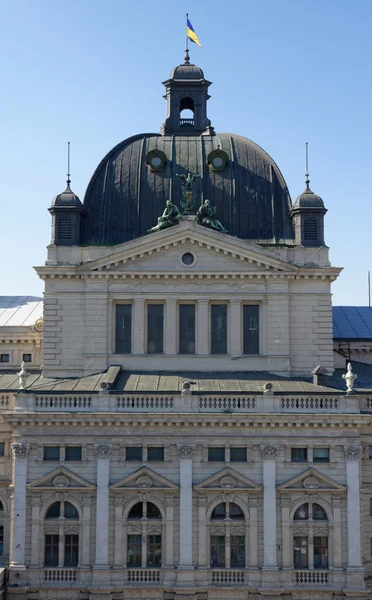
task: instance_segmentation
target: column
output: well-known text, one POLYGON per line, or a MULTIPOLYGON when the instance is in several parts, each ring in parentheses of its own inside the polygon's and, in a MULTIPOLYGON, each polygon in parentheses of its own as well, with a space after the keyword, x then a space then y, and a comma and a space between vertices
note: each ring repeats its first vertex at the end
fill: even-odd
POLYGON ((10 566, 18 569, 25 566, 25 548, 26 526, 26 489, 27 467, 27 458, 30 448, 30 444, 20 443, 13 443, 11 446, 14 458, 14 491, 12 533, 12 541, 10 555, 10 566))
POLYGON ((230 523, 226 521, 225 532, 225 562, 226 568, 230 568, 231 564, 231 542, 230 527, 230 523))
POLYGON ((177 338, 177 304, 176 300, 166 300, 165 313, 165 354, 173 355, 177 354, 177 348, 176 344, 177 338))
POLYGON ((342 520, 341 511, 343 499, 342 496, 333 496, 332 500, 333 518, 333 538, 332 542, 333 550, 333 565, 334 569, 342 569, 342 520))
POLYGON ((275 461, 277 454, 277 447, 268 445, 260 448, 263 459, 263 474, 264 496, 263 502, 264 536, 264 564, 263 568, 267 570, 277 570, 276 553, 276 466, 275 461))
POLYGON ((361 537, 360 514, 360 490, 359 469, 360 447, 355 445, 344 446, 346 461, 347 493, 347 515, 348 537, 348 570, 358 570, 362 568, 361 557, 361 537))
MULTIPOLYGON (((122 568, 124 563, 125 565, 128 559, 123 560, 123 499, 122 495, 116 495, 114 499, 114 511, 115 509, 114 518, 114 525, 115 529, 114 534, 114 568, 117 569, 122 568)), ((125 554, 127 544, 125 539, 125 554)))
POLYGON ((229 349, 230 355, 235 356, 240 356, 242 353, 242 333, 241 304, 240 300, 231 300, 230 305, 230 320, 229 324, 230 338, 229 349))
POLYGON ((82 568, 90 568, 90 541, 91 509, 92 497, 91 493, 87 492, 88 493, 83 493, 82 512, 82 526, 81 533, 82 537, 81 544, 81 558, 80 563, 82 568))
POLYGON ((94 568, 99 569, 108 569, 108 534, 109 512, 109 471, 110 463, 109 459, 111 452, 111 446, 107 444, 101 444, 96 446, 95 450, 97 457, 97 487, 96 510, 96 556, 94 568))
POLYGON ((133 331, 132 335, 133 345, 133 354, 145 354, 145 299, 135 299, 133 305, 133 331))
POLYGON ((209 355, 209 305, 208 300, 199 300, 197 303, 197 316, 196 323, 197 321, 196 336, 196 353, 200 355, 209 355))
POLYGON ((198 564, 198 568, 207 568, 207 557, 206 534, 206 513, 207 497, 204 495, 199 495, 197 499, 198 505, 198 564))
POLYGON ((257 568, 258 564, 258 501, 258 496, 253 494, 249 496, 249 524, 246 525, 249 526, 249 568, 257 568))
POLYGON ((291 543, 291 536, 292 532, 290 524, 290 496, 284 493, 281 497, 282 526, 282 569, 292 569, 291 543))
MULTIPOLYGON (((314 567, 314 539, 313 528, 313 524, 310 522, 308 530, 308 567, 311 571, 314 567)), ((311 508, 311 504, 310 503, 309 508, 311 508)))
POLYGON ((192 558, 192 531, 193 527, 192 512, 192 459, 194 452, 194 446, 188 445, 179 445, 178 450, 180 457, 180 557, 179 568, 184 569, 193 569, 192 558))
POLYGON ((166 510, 165 537, 165 545, 166 549, 165 562, 165 568, 174 568, 174 509, 175 501, 174 494, 166 494, 165 498, 166 510))
POLYGON ((41 493, 33 493, 31 500, 31 547, 30 566, 38 566, 43 563, 43 559, 44 545, 43 535, 40 535, 40 517, 41 493), (42 541, 40 544, 40 537, 42 541))

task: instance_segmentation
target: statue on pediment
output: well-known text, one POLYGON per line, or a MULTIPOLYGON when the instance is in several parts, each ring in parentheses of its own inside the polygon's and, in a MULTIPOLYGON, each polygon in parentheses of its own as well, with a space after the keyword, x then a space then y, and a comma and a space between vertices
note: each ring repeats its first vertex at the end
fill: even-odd
POLYGON ((210 202, 207 198, 197 211, 197 222, 201 225, 227 234, 227 231, 218 219, 215 218, 216 208, 211 206, 210 202))
POLYGON ((175 174, 185 188, 185 195, 184 199, 181 199, 181 205, 184 209, 186 213, 191 213, 195 208, 195 203, 194 188, 193 188, 195 181, 201 178, 201 175, 194 174, 188 173, 187 177, 183 174, 175 174))
POLYGON ((166 207, 162 215, 163 216, 158 217, 158 224, 147 231, 149 233, 159 231, 166 228, 179 224, 179 218, 182 216, 177 206, 173 204, 169 199, 166 203, 166 207))

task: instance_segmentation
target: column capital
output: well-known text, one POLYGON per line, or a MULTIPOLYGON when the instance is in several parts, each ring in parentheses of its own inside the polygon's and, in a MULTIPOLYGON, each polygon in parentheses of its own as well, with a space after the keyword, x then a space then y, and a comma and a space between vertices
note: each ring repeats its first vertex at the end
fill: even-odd
POLYGON ((195 449, 195 445, 179 444, 181 445, 177 445, 177 449, 180 457, 182 459, 192 459, 195 449))
POLYGON ((346 446, 345 444, 344 449, 345 456, 347 460, 359 460, 361 455, 361 447, 358 445, 350 445, 346 446))
POLYGON ((175 495, 171 493, 166 493, 165 496, 165 505, 170 507, 175 505, 175 495))
POLYGON ((97 456, 97 459, 108 459, 111 453, 112 449, 112 445, 106 444, 100 444, 95 446, 95 452, 97 456))
POLYGON ((197 497, 197 505, 200 506, 206 506, 208 502, 208 499, 206 495, 198 494, 197 497))
POLYGON ((276 446, 272 445, 268 445, 264 446, 260 447, 261 454, 264 460, 274 460, 277 456, 278 450, 276 446))
POLYGON ((15 458, 17 459, 22 458, 27 458, 28 455, 30 450, 30 444, 28 443, 12 443, 11 445, 11 449, 15 458))

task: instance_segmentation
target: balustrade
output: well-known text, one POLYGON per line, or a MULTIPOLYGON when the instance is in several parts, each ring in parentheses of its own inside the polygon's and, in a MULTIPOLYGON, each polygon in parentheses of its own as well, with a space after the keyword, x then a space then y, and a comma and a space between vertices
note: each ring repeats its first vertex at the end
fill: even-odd
POLYGON ((244 570, 224 569, 218 570, 216 569, 211 571, 211 583, 217 585, 230 585, 245 584, 245 574, 244 570))
POLYGON ((159 569, 128 569, 127 574, 127 579, 128 583, 136 584, 136 583, 140 584, 149 583, 158 583, 162 582, 163 578, 163 572, 159 569))
POLYGON ((321 570, 296 570, 294 573, 295 583, 299 585, 327 585, 329 582, 329 572, 321 570))
POLYGON ((44 582, 53 583, 72 583, 77 581, 77 569, 61 568, 50 568, 44 570, 44 582))

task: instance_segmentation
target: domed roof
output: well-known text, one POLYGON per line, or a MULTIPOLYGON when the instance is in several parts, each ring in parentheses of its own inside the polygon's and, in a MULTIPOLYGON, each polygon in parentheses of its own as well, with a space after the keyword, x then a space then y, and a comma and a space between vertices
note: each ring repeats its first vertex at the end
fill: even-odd
POLYGON ((73 193, 70 187, 71 182, 68 178, 67 182, 67 186, 64 192, 55 196, 52 201, 51 207, 77 207, 82 208, 82 204, 80 200, 77 195, 73 193))
POLYGON ((118 244, 144 235, 157 221, 169 199, 179 206, 182 195, 182 186, 175 174, 188 173, 201 175, 195 186, 195 194, 199 203, 208 198, 216 208, 216 216, 232 236, 263 243, 293 243, 293 233, 290 215, 291 205, 290 195, 280 170, 271 157, 261 148, 249 139, 234 134, 196 135, 185 135, 175 134, 165 135, 148 133, 135 136, 124 141, 111 150, 99 165, 88 186, 84 201, 85 216, 83 221, 82 244, 118 244), (207 160, 212 151, 226 153, 227 162, 222 169, 213 169, 207 160), (154 150, 165 154, 161 168, 151 169, 145 159, 154 150))
POLYGON ((187 63, 178 66, 173 69, 170 76, 171 79, 181 80, 194 79, 194 80, 199 79, 204 79, 204 74, 201 68, 193 64, 187 63))
POLYGON ((310 181, 306 180, 306 188, 304 192, 298 196, 293 206, 292 210, 300 208, 324 208, 324 203, 320 196, 313 193, 309 186, 309 182, 310 181))

